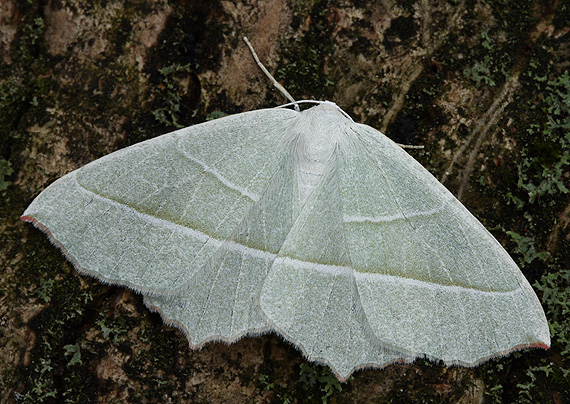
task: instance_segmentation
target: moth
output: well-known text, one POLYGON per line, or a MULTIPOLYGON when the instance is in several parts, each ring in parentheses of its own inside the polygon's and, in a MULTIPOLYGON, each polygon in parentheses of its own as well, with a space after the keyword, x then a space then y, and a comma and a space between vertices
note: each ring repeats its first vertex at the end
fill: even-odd
POLYGON ((128 287, 144 295, 146 305, 185 333, 193 349, 211 341, 233 342, 247 335, 276 332, 301 350, 308 360, 327 364, 342 382, 361 367, 382 367, 394 362, 410 362, 419 357, 468 366, 526 347, 549 348, 550 336, 545 314, 531 286, 503 247, 455 197, 402 148, 374 128, 355 122, 332 102, 316 102, 316 106, 300 111, 301 102, 293 101, 294 110, 280 107, 241 113, 178 130, 116 151, 60 178, 39 194, 20 218, 43 230, 79 271, 107 283, 128 287))

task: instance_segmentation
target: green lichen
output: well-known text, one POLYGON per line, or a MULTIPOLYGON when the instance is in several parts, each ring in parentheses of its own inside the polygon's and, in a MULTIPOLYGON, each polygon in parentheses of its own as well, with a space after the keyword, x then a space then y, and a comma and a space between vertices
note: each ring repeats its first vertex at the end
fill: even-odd
MULTIPOLYGON (((561 263, 570 260, 568 248, 564 248, 567 230, 557 235, 558 241, 556 247, 551 243, 549 252, 545 251, 547 239, 556 225, 559 212, 564 208, 570 182, 568 174, 570 113, 569 105, 570 89, 568 72, 554 70, 556 44, 543 35, 530 48, 518 41, 525 52, 531 53, 526 58, 524 53, 517 55, 520 87, 512 104, 507 108, 502 126, 504 135, 515 138, 517 146, 502 165, 492 168, 498 171, 494 176, 499 185, 492 190, 516 209, 505 209, 505 216, 500 219, 502 223, 512 222, 513 229, 506 232, 511 238, 510 248, 521 267, 535 288, 543 303, 549 323, 553 343, 550 355, 540 350, 511 355, 518 365, 509 367, 506 359, 494 361, 485 366, 490 371, 485 380, 487 386, 494 386, 485 392, 490 402, 496 403, 509 402, 520 403, 551 402, 551 390, 569 394, 570 356, 567 331, 569 275, 561 263), (511 375, 498 379, 495 375, 504 374, 509 368, 511 375)), ((517 25, 507 9, 499 12, 510 19, 504 24, 517 25)), ((519 5, 512 4, 514 15, 525 14, 519 5)), ((510 35, 511 44, 518 42, 510 35)), ((527 22, 533 19, 527 15, 527 22)))
POLYGON ((495 82, 492 78, 491 67, 491 60, 490 56, 484 56, 483 61, 481 62, 477 62, 471 67, 466 68, 464 72, 465 77, 470 79, 475 82, 477 87, 481 87, 481 84, 485 84, 493 87, 497 84, 495 82))
POLYGON ((271 376, 265 373, 261 373, 258 379, 261 392, 262 391, 272 391, 275 397, 274 401, 283 404, 289 404, 295 402, 295 394, 293 394, 285 383, 277 383, 273 382, 271 376))
POLYGON ((278 64, 279 68, 275 74, 276 79, 280 82, 287 83, 287 89, 294 99, 318 99, 323 100, 330 99, 334 88, 334 82, 323 73, 323 66, 331 55, 333 50, 330 42, 324 39, 329 35, 330 27, 327 21, 327 14, 329 10, 325 0, 316 0, 310 4, 305 4, 304 11, 310 17, 312 22, 309 29, 300 40, 293 42, 280 42, 280 56, 281 60, 278 64))
POLYGON ((0 192, 5 191, 7 188, 11 183, 10 181, 7 181, 7 177, 11 176, 13 172, 12 166, 11 166, 10 162, 6 160, 0 159, 0 192))
POLYGON ((169 127, 173 127, 178 129, 184 127, 179 121, 179 117, 181 112, 181 92, 177 80, 177 76, 181 74, 183 75, 189 73, 191 70, 190 64, 182 65, 177 63, 158 69, 162 77, 162 84, 166 90, 166 96, 163 100, 163 106, 151 111, 158 122, 169 127))
POLYGON ((536 243, 534 239, 530 237, 523 236, 513 231, 507 231, 506 234, 510 236, 517 246, 513 252, 521 257, 518 261, 519 265, 523 268, 533 263, 534 260, 537 259, 544 261, 548 258, 549 254, 544 252, 538 252, 536 248, 536 243))
POLYGON ((496 29, 501 31, 505 37, 503 44, 500 49, 496 49, 510 60, 515 60, 519 57, 518 53, 523 48, 528 39, 528 35, 536 24, 536 18, 534 12, 536 4, 534 0, 485 0, 484 2, 491 8, 494 17, 497 22, 496 29))
MULTIPOLYGON (((319 390, 317 397, 320 396, 320 400, 323 404, 327 404, 330 397, 336 392, 342 392, 342 386, 334 374, 330 370, 329 368, 314 364, 302 363, 300 370, 300 381, 309 391, 319 390)), ((309 395, 308 399, 310 400, 313 396, 309 395)))
MULTIPOLYGON (((522 160, 518 166, 519 179, 517 185, 528 194, 528 203, 535 203, 538 198, 548 195, 555 196, 560 193, 564 194, 569 192, 568 188, 570 180, 566 174, 570 165, 570 77, 567 70, 563 74, 548 81, 545 90, 546 96, 540 108, 535 115, 543 117, 536 123, 530 123, 526 130, 529 142, 521 151, 522 160)), ((543 82, 542 76, 534 76, 534 80, 539 83, 543 82)), ((532 104, 531 108, 536 110, 536 106, 532 104)))
POLYGON ((564 381, 570 387, 570 270, 566 268, 553 265, 550 272, 543 275, 539 282, 537 282, 533 285, 542 293, 542 301, 548 316, 551 334, 554 346, 558 348, 563 362, 553 365, 558 367, 557 374, 560 381, 564 381))
POLYGON ((82 359, 86 354, 89 359, 88 351, 84 350, 84 342, 75 340, 74 334, 81 326, 85 320, 85 313, 93 298, 91 290, 81 286, 67 264, 61 262, 57 251, 49 252, 47 257, 43 252, 30 255, 29 260, 30 265, 23 269, 20 275, 29 280, 31 288, 39 301, 46 304, 44 309, 27 323, 38 337, 31 353, 32 363, 25 371, 24 384, 20 397, 21 403, 52 403, 56 398, 62 402, 89 402, 89 394, 93 394, 93 390, 85 389, 88 385, 96 382, 83 365, 82 359), (58 374, 65 379, 79 372, 77 380, 81 379, 81 389, 76 388, 77 384, 60 385, 58 374), (60 270, 66 275, 57 280, 53 280, 53 271, 60 270), (71 391, 75 391, 76 401, 68 401, 71 391), (34 261, 42 270, 38 273, 29 273, 34 271, 34 261), (39 274, 39 285, 34 287, 33 283, 39 274), (60 358, 68 356, 62 364, 60 358))
POLYGON ((68 344, 63 347, 65 351, 65 355, 72 358, 68 362, 67 366, 81 365, 83 363, 81 359, 81 348, 79 344, 68 344))
POLYGON ((494 87, 503 82, 511 74, 511 70, 514 62, 514 56, 505 50, 508 45, 508 41, 499 38, 501 33, 495 29, 492 34, 489 30, 482 31, 480 35, 480 48, 476 50, 476 53, 469 58, 470 63, 463 71, 464 76, 474 82, 477 88, 483 85, 494 87))

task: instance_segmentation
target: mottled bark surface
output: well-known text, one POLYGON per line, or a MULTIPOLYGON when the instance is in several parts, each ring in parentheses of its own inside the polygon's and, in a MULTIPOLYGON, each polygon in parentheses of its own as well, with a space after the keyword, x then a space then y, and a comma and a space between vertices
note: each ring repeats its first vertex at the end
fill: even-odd
POLYGON ((570 8, 570 1, 488 0, 433 0, 375 1, 309 0, 227 1, 3 0, 0 4, 0 374, 1 403, 322 403, 457 403, 570 403, 570 270, 570 134, 570 8), (275 335, 245 338, 230 346, 213 342, 200 351, 191 351, 182 333, 165 325, 144 307, 141 296, 78 275, 41 232, 17 219, 34 197, 58 177, 121 147, 221 115, 277 105, 286 102, 258 70, 241 37, 247 34, 268 68, 296 99, 327 99, 335 102, 356 120, 377 128, 398 142, 425 145, 425 149, 410 152, 475 214, 515 258, 542 300, 553 332, 553 348, 520 352, 468 369, 424 361, 357 372, 339 391, 328 369, 305 362, 300 352, 275 335))

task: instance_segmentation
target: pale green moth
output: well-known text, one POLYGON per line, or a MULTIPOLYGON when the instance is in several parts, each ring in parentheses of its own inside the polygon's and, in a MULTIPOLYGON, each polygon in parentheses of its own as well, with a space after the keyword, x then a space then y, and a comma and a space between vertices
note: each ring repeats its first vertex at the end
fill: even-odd
POLYGON ((146 305, 185 333, 193 349, 209 341, 233 342, 244 336, 275 331, 298 347, 309 360, 327 364, 342 382, 360 367, 383 367, 394 362, 410 362, 419 357, 468 366, 526 347, 549 348, 550 336, 544 312, 530 285, 503 247, 463 205, 423 167, 385 135, 366 125, 356 123, 334 103, 323 102, 303 111, 280 108, 265 109, 229 116, 183 129, 114 152, 60 178, 41 192, 21 216, 45 232, 80 272, 109 283, 126 286, 144 295, 146 305))

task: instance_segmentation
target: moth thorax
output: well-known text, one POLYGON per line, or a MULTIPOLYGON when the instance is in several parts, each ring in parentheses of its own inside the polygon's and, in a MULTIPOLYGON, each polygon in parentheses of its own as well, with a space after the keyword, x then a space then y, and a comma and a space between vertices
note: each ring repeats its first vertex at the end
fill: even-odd
POLYGON ((298 174, 301 206, 304 206, 312 193, 318 186, 326 173, 328 172, 336 159, 335 155, 337 148, 337 141, 335 137, 321 131, 317 131, 310 133, 306 133, 302 142, 301 141, 298 157, 298 174))
POLYGON ((335 165, 338 146, 346 134, 350 122, 335 104, 325 103, 301 112, 296 128, 299 134, 297 148, 299 189, 301 206, 304 206, 312 193, 318 186, 327 172, 335 165))

